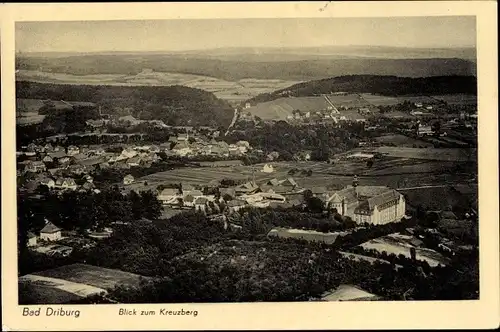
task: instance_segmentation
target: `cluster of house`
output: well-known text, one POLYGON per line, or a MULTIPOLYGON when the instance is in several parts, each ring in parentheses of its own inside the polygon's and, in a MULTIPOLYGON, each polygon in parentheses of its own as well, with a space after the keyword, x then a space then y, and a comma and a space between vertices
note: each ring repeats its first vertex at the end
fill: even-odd
POLYGON ((157 199, 165 206, 195 208, 193 209, 207 213, 217 213, 224 212, 225 207, 227 207, 227 213, 233 213, 247 206, 260 207, 266 207, 288 203, 299 205, 302 191, 293 178, 289 178, 281 180, 273 179, 258 186, 255 181, 250 181, 237 186, 226 188, 218 188, 219 195, 212 194, 206 195, 200 190, 189 185, 183 185, 181 189, 167 188, 158 193, 157 199), (294 199, 290 198, 295 195, 294 199))
POLYGON ((184 186, 180 189, 166 188, 158 194, 158 198, 164 206, 189 207, 207 213, 216 213, 225 212, 232 213, 246 207, 255 207, 260 208, 281 206, 286 207, 299 207, 305 205, 304 200, 306 190, 313 197, 320 199, 327 209, 335 211, 341 215, 351 217, 357 224, 384 224, 399 221, 405 216, 406 204, 404 196, 395 190, 384 186, 358 186, 356 178, 352 186, 348 186, 341 190, 331 190, 326 187, 301 188, 292 177, 280 180, 275 178, 260 184, 252 181, 230 188, 218 188, 220 195, 205 195, 202 191, 189 186, 184 186))
POLYGON ((127 169, 134 166, 143 166, 147 167, 160 159, 157 153, 161 150, 155 146, 138 146, 125 148, 119 153, 110 153, 101 148, 93 148, 84 147, 70 146, 66 148, 58 146, 53 146, 49 143, 43 146, 32 143, 25 148, 23 152, 18 152, 17 155, 23 155, 25 159, 18 163, 18 175, 25 173, 35 173, 34 180, 30 181, 29 186, 37 187, 39 185, 44 185, 52 189, 75 190, 80 186, 77 186, 74 179, 82 176, 85 181, 84 185, 79 187, 83 190, 96 190, 90 173, 98 169, 112 168, 123 169, 127 169))
MULTIPOLYGON (((102 133, 107 131, 107 126, 110 125, 114 127, 121 128, 129 128, 138 126, 144 124, 146 124, 154 128, 163 129, 171 129, 183 131, 188 131, 194 133, 197 131, 194 127, 188 126, 171 126, 166 124, 161 120, 154 119, 152 120, 146 120, 138 119, 131 115, 127 115, 121 117, 109 118, 91 119, 86 121, 87 126, 93 131, 102 133)), ((196 128, 200 130, 205 130, 209 132, 211 136, 215 138, 219 136, 220 132, 213 128, 206 126, 200 126, 196 128)))
POLYGON ((137 126, 141 124, 148 124, 156 128, 170 128, 163 121, 159 120, 143 120, 137 119, 129 114, 128 116, 124 116, 116 119, 103 119, 105 118, 97 119, 91 119, 86 121, 87 126, 94 130, 101 130, 105 128, 108 124, 117 127, 133 127, 137 126))
POLYGON ((198 136, 191 136, 187 133, 169 137, 168 141, 171 148, 165 150, 165 154, 184 157, 197 156, 209 156, 226 158, 231 157, 239 157, 245 155, 248 151, 253 150, 248 141, 239 141, 234 144, 229 144, 224 141, 218 141, 213 138, 210 140, 206 140, 198 136))
POLYGON ((62 237, 61 229, 53 224, 53 223, 45 219, 45 225, 40 231, 38 236, 32 232, 28 232, 27 247, 34 247, 38 244, 38 240, 50 242, 60 240, 62 237))
POLYGON ((127 146, 119 153, 107 152, 101 148, 95 148, 72 146, 66 148, 48 143, 44 145, 39 145, 32 143, 25 147, 22 152, 17 152, 18 156, 24 155, 24 160, 18 163, 18 175, 25 173, 47 173, 47 177, 52 179, 56 184, 49 186, 57 188, 60 181, 62 186, 68 190, 75 186, 70 177, 87 175, 98 169, 105 169, 109 168, 120 169, 128 169, 139 166, 148 167, 161 159, 158 154, 163 151, 167 156, 189 157, 194 156, 208 156, 224 158, 233 157, 239 157, 247 153, 252 148, 247 141, 240 141, 235 144, 231 144, 213 139, 209 141, 204 140, 198 137, 191 137, 187 134, 180 134, 169 138, 169 142, 159 145, 127 146))
MULTIPOLYGON (((366 122, 364 115, 372 113, 368 108, 363 108, 359 109, 355 112, 341 113, 337 110, 332 107, 328 107, 327 109, 319 111, 312 111, 302 112, 299 110, 294 110, 291 114, 287 116, 287 121, 295 122, 300 121, 298 122, 321 123, 329 122, 332 123, 349 122, 353 121, 358 122, 366 122)), ((344 111, 348 110, 348 108, 343 108, 344 111)))

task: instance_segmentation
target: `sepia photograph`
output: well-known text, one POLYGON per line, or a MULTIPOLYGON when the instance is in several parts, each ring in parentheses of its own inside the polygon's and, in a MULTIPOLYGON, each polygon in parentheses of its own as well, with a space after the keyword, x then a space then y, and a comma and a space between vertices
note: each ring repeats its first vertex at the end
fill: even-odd
MULTIPOLYGON (((119 305, 119 316, 136 316, 135 304, 285 303, 478 301, 484 295, 480 286, 480 224, 495 222, 479 216, 479 112, 478 70, 478 18, 472 15, 298 17, 198 18, 15 21, 12 26, 15 105, 15 176, 17 216, 17 302, 23 316, 80 316, 85 305, 119 305)), ((193 305, 141 314, 196 317, 201 311, 193 305)))

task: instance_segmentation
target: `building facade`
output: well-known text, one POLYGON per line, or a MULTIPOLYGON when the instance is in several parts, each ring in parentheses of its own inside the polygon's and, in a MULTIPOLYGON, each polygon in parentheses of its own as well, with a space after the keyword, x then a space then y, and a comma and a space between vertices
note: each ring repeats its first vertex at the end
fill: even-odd
POLYGON ((349 187, 334 193, 327 201, 328 208, 334 210, 341 215, 351 217, 357 224, 362 224, 367 223, 377 225, 400 221, 405 215, 406 209, 406 204, 404 196, 395 190, 387 187, 371 186, 357 186, 353 187, 349 187))

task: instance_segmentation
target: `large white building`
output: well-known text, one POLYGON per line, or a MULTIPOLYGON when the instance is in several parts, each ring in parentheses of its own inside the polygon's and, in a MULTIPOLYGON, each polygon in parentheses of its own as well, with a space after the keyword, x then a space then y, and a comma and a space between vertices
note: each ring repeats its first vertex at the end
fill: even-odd
POLYGON ((404 196, 395 190, 387 187, 379 186, 354 186, 340 190, 329 197, 327 204, 330 209, 336 209, 339 214, 350 217, 358 224, 368 223, 377 225, 400 221, 405 216, 406 204, 404 196))

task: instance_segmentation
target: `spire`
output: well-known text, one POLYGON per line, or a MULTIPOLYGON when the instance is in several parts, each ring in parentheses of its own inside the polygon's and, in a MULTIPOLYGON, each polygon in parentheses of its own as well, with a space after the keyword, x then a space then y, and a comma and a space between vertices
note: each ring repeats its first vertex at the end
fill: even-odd
POLYGON ((356 188, 358 186, 359 182, 357 175, 354 175, 353 181, 352 182, 352 186, 356 188))

